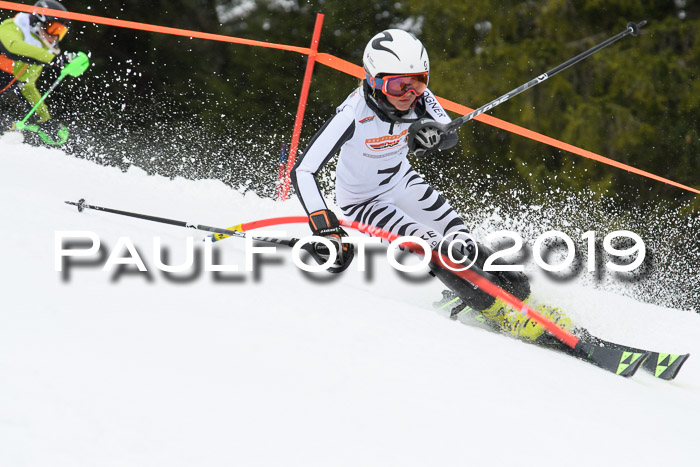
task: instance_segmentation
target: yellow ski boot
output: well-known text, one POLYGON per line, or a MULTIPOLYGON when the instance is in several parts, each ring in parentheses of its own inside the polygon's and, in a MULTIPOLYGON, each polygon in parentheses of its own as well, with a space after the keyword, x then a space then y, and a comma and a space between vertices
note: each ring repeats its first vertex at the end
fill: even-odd
MULTIPOLYGON (((514 337, 533 343, 540 341, 547 336, 546 330, 542 325, 531 319, 519 311, 514 309, 499 299, 488 309, 480 312, 485 318, 498 324, 501 330, 508 333, 514 337)), ((571 319, 563 313, 559 307, 551 307, 544 305, 540 305, 535 308, 539 313, 553 322, 558 326, 568 331, 573 330, 573 325, 571 319)))

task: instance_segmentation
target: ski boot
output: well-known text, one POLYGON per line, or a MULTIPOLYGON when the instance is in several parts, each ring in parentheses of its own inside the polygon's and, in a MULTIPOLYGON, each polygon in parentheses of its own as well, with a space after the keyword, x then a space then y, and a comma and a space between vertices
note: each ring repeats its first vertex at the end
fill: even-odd
MULTIPOLYGON (((492 307, 481 312, 486 318, 499 324, 500 329, 516 338, 529 342, 548 345, 551 341, 560 342, 549 334, 543 326, 523 313, 509 306, 500 300, 497 300, 492 307)), ((540 305, 535 308, 543 317, 548 319, 558 326, 568 331, 573 331, 573 326, 571 319, 562 312, 561 308, 544 305, 540 305)))
MULTIPOLYGON (((559 340, 547 332, 545 328, 519 311, 515 310, 504 302, 497 299, 492 306, 485 310, 479 312, 469 307, 451 290, 444 290, 442 299, 432 305, 437 309, 447 311, 450 319, 464 321, 475 321, 494 330, 506 332, 514 337, 525 341, 539 344, 556 346, 560 344, 559 340)), ((570 332, 575 331, 571 319, 562 312, 561 308, 544 305, 538 305, 535 309, 543 316, 549 319, 560 327, 570 332)))
POLYGON ((480 312, 468 306, 451 290, 443 290, 442 295, 442 299, 433 303, 433 307, 439 311, 449 314, 450 319, 472 324, 477 323, 489 330, 494 331, 500 331, 499 325, 493 321, 488 319, 480 312))

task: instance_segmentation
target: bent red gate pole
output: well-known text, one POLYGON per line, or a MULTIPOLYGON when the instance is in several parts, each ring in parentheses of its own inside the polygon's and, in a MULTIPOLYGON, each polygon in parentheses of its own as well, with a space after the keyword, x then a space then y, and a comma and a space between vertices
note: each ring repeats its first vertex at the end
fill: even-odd
MULTIPOLYGON (((450 259, 434 250, 426 252, 417 244, 410 242, 402 242, 403 247, 413 253, 421 255, 430 254, 432 262, 443 267, 447 267, 455 274, 481 289, 488 294, 509 304, 514 310, 518 310, 541 325, 564 344, 575 349, 579 342, 579 338, 565 329, 558 326, 552 321, 511 294, 470 269, 459 269, 463 266, 455 263, 450 259)), ((357 221, 350 221, 342 219, 340 224, 371 236, 382 238, 388 242, 392 242, 402 237, 393 233, 371 225, 361 223, 357 221)))
POLYGON ((303 80, 299 103, 295 121, 292 139, 287 160, 287 164, 284 179, 280 181, 282 187, 279 199, 283 201, 287 199, 291 181, 290 176, 295 163, 298 147, 303 119, 306 107, 312 74, 318 51, 318 46, 323 22, 324 14, 317 13, 311 44, 311 53, 308 55, 307 64, 303 80))

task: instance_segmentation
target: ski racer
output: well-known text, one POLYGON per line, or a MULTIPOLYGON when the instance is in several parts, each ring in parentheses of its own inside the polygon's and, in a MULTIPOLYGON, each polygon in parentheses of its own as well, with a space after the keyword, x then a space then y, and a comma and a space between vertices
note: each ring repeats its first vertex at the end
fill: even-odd
MULTIPOLYGON (((340 150, 336 173, 336 202, 346 218, 383 229, 400 236, 418 236, 436 250, 443 237, 469 232, 463 220, 444 197, 427 183, 412 167, 407 157, 409 153, 423 158, 436 151, 453 147, 458 141, 457 133, 446 134, 440 130, 440 124, 450 123, 451 119, 428 87, 430 74, 428 54, 420 40, 410 33, 399 29, 388 29, 374 36, 364 49, 363 60, 366 78, 346 99, 312 139, 294 167, 292 181, 298 197, 309 218, 309 224, 313 234, 330 240, 337 250, 337 259, 329 271, 340 272, 347 268, 354 256, 353 244, 341 241, 347 234, 340 226, 336 214, 327 207, 314 176, 340 150), (414 133, 410 124, 427 119, 436 123, 434 127, 424 125, 421 134, 414 133)), ((471 311, 478 311, 492 323, 516 336, 534 341, 545 333, 544 328, 441 266, 431 263, 431 272, 454 292, 471 311)), ((485 259, 492 253, 486 246, 467 240, 452 248, 453 258, 470 260, 477 256, 472 269, 522 300, 526 300, 531 293, 527 276, 518 272, 489 273, 482 270, 485 259)), ((557 315, 558 311, 550 310, 549 317, 563 326, 570 325, 569 321, 557 315)), ((329 251, 319 242, 316 253, 323 259, 328 259, 329 251)))
MULTIPOLYGON (((14 18, 8 19, 0 23, 0 95, 13 89, 18 90, 28 103, 31 109, 40 101, 41 96, 36 83, 43 70, 43 66, 52 63, 60 53, 59 43, 65 36, 68 30, 69 22, 65 19, 48 16, 38 13, 19 13, 14 18)), ((44 129, 50 130, 58 124, 49 123, 51 116, 45 103, 43 101, 36 111, 37 118, 36 122, 44 129)), ((67 11, 62 4, 54 0, 40 0, 34 5, 38 7, 67 11)))

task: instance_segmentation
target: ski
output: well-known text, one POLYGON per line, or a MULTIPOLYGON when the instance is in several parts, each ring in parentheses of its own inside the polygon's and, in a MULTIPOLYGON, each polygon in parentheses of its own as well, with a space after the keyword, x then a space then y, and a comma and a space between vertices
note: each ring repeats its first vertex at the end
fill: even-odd
MULTIPOLYGON (((649 351, 649 356, 644 362, 642 368, 656 377, 665 380, 672 380, 676 377, 682 366, 686 362, 690 355, 689 353, 683 354, 677 354, 649 351)), ((594 336, 582 329, 580 333, 581 340, 596 346, 620 350, 630 352, 643 352, 644 350, 607 341, 594 336)))
MULTIPOLYGON (((633 375, 640 367, 661 379, 670 380, 676 377, 681 367, 689 357, 689 354, 676 354, 655 352, 606 341, 591 334, 583 328, 577 328, 574 333, 581 339, 573 350, 555 339, 544 339, 536 344, 564 352, 575 357, 622 376, 628 377, 633 375)), ((444 290, 442 299, 434 304, 435 309, 450 311, 449 318, 455 320, 459 318, 463 321, 472 321, 492 331, 500 332, 500 326, 496 323, 492 322, 476 311, 464 306, 459 298, 452 291, 444 290)))
POLYGON ((579 341, 574 349, 567 348, 563 350, 568 354, 606 370, 621 376, 628 377, 634 375, 639 368, 649 357, 651 353, 647 351, 634 352, 610 347, 598 346, 590 342, 579 341))

